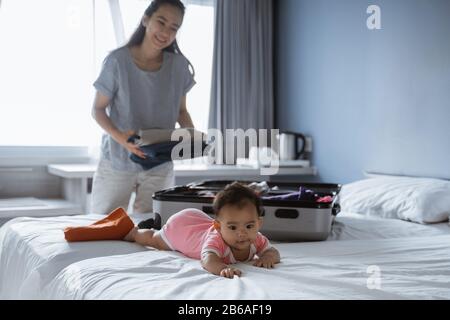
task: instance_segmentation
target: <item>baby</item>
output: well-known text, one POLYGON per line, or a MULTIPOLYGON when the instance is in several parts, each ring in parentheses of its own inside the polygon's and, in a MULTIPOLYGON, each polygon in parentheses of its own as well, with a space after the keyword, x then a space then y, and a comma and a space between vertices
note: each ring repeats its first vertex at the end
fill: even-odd
POLYGON ((210 218, 206 213, 196 209, 187 209, 179 212, 170 217, 159 232, 152 229, 139 229, 135 227, 123 240, 132 241, 161 250, 179 251, 188 257, 201 260, 203 268, 214 274, 233 279, 234 275, 241 276, 241 271, 231 265, 238 262, 253 261, 253 265, 266 268, 273 268, 275 264, 280 263, 280 256, 278 250, 271 246, 267 238, 258 232, 262 225, 262 216, 261 200, 250 188, 238 183, 233 183, 217 194, 214 200, 213 207, 215 219, 210 218))

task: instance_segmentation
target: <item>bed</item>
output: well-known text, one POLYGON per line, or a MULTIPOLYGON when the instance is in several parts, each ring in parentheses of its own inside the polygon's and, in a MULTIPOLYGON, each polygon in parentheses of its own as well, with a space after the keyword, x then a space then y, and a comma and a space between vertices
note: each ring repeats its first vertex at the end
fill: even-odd
MULTIPOLYGON (((261 269, 240 262, 237 267, 244 271, 241 278, 228 279, 217 277, 208 273, 201 268, 199 261, 189 259, 176 252, 163 252, 120 241, 107 241, 69 244, 63 239, 62 229, 68 225, 82 225, 96 220, 99 216, 78 216, 34 219, 30 218, 16 218, 0 228, 0 298, 7 299, 216 299, 222 300, 311 299, 450 299, 450 230, 448 218, 447 202, 441 205, 418 202, 414 195, 399 189, 399 195, 389 193, 389 205, 375 202, 383 200, 374 188, 367 199, 358 194, 360 202, 342 201, 344 210, 336 217, 332 231, 327 241, 303 243, 276 243, 283 261, 272 270, 261 269), (414 208, 419 205, 429 205, 420 218, 414 208), (430 217, 437 217, 440 222, 430 223, 430 217), (422 224, 415 221, 424 218, 427 222, 422 224), (393 201, 390 197, 400 198, 404 201, 393 201), (403 214, 411 215, 404 220, 403 214), (371 207, 366 207, 369 200, 371 207)), ((350 186, 348 194, 342 196, 356 195, 350 186)), ((446 202, 445 194, 438 196, 446 202)), ((356 190, 366 190, 368 186, 364 186, 356 190)), ((431 189, 434 198, 437 190, 431 189)), ((384 181, 382 190, 387 190, 384 181)))
POLYGON ((321 243, 285 244, 278 245, 283 262, 272 270, 257 268, 244 264, 238 264, 244 275, 240 278, 228 279, 214 276, 202 270, 198 262, 190 260, 173 251, 169 253, 153 251, 85 260, 73 264, 63 270, 43 291, 43 299, 169 299, 173 300, 198 299, 230 300, 331 299, 450 299, 450 259, 449 234, 444 236, 399 238, 394 241, 389 239, 338 241, 330 241, 321 243))
MULTIPOLYGON (((30 299, 39 298, 40 289, 60 271, 71 263, 95 257, 132 253, 146 251, 143 247, 136 244, 117 241, 104 241, 67 243, 64 238, 63 229, 68 226, 87 225, 103 218, 99 215, 82 215, 78 216, 64 216, 41 218, 20 217, 9 221, 0 229, 0 299, 30 299)), ((135 215, 131 217, 135 223, 148 218, 148 215, 135 215)))

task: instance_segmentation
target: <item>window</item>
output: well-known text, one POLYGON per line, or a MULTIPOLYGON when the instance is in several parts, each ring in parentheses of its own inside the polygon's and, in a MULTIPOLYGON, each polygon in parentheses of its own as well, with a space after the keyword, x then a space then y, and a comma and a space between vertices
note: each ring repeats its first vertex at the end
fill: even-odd
MULTIPOLYGON (((92 84, 98 75, 106 54, 118 46, 113 26, 118 21, 111 7, 113 3, 119 4, 124 33, 127 39, 134 30, 150 1, 136 0, 115 1, 97 0, 2 0, 0 8, 0 100, 0 146, 94 146, 99 144, 102 131, 91 117, 91 108, 95 91, 92 84)), ((192 0, 184 2, 188 4, 183 26, 178 36, 181 49, 195 67, 197 84, 188 95, 188 107, 197 129, 207 131, 212 61, 214 8, 211 1, 192 0)))
POLYGON ((186 16, 179 34, 179 46, 183 53, 191 62, 195 69, 196 75, 195 79, 197 83, 188 95, 187 105, 195 126, 200 130, 204 132, 208 131, 208 123, 212 70, 212 63, 214 39, 214 7, 210 1, 207 6, 204 1, 193 1, 187 7, 186 16))
POLYGON ((92 5, 91 1, 47 0, 36 1, 30 0, 3 0, 0 9, 0 39, 1 43, 0 60, 0 106, 1 110, 0 125, 0 145, 36 146, 41 145, 48 146, 65 145, 70 146, 87 144, 96 128, 89 116, 92 99, 90 87, 94 67, 92 57, 93 48, 92 5))

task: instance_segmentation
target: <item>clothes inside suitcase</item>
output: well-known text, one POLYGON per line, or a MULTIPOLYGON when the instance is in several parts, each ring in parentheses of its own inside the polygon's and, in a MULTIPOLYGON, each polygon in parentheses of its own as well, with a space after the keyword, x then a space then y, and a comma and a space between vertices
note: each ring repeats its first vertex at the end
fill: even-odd
MULTIPOLYGON (((264 209, 262 233, 271 240, 280 241, 319 241, 326 240, 330 232, 335 217, 340 210, 338 195, 342 186, 337 184, 310 183, 266 182, 269 188, 267 193, 261 196, 264 209), (330 202, 319 202, 311 200, 280 200, 266 199, 273 196, 290 194, 299 190, 301 187, 314 192, 317 197, 327 197, 330 202)), ((213 216, 212 204, 214 199, 214 195, 234 181, 215 181, 196 182, 183 186, 178 186, 157 192, 153 196, 153 212, 160 215, 163 226, 171 215, 186 208, 195 208, 213 216)), ((249 181, 237 181, 243 184, 248 185, 256 183, 249 181)))

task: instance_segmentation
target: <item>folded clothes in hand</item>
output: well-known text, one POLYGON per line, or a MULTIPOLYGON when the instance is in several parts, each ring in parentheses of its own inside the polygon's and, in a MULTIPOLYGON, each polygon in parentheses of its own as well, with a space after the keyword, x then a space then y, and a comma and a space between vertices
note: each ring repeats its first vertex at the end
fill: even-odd
MULTIPOLYGON (((172 161, 172 150, 181 142, 175 141, 169 141, 167 142, 158 143, 150 145, 142 146, 140 148, 144 153, 147 157, 145 159, 141 158, 134 154, 130 154, 130 159, 134 162, 140 164, 144 170, 149 170, 166 162, 172 161)), ((181 159, 187 159, 199 157, 203 156, 203 152, 208 145, 203 141, 201 149, 197 151, 194 147, 194 142, 186 144, 186 148, 181 148, 181 153, 176 155, 181 159), (183 149, 191 151, 191 154, 183 154, 183 149)))
POLYGON ((134 228, 134 224, 123 208, 117 208, 104 218, 90 225, 86 226, 67 227, 64 230, 65 239, 69 242, 84 241, 113 240, 121 240, 134 228))
POLYGON ((174 140, 178 140, 179 137, 183 137, 183 141, 203 141, 208 136, 204 133, 193 128, 162 129, 154 128, 153 129, 139 130, 137 141, 136 141, 139 146, 155 144, 170 141, 172 141, 172 137, 174 137, 174 140))

